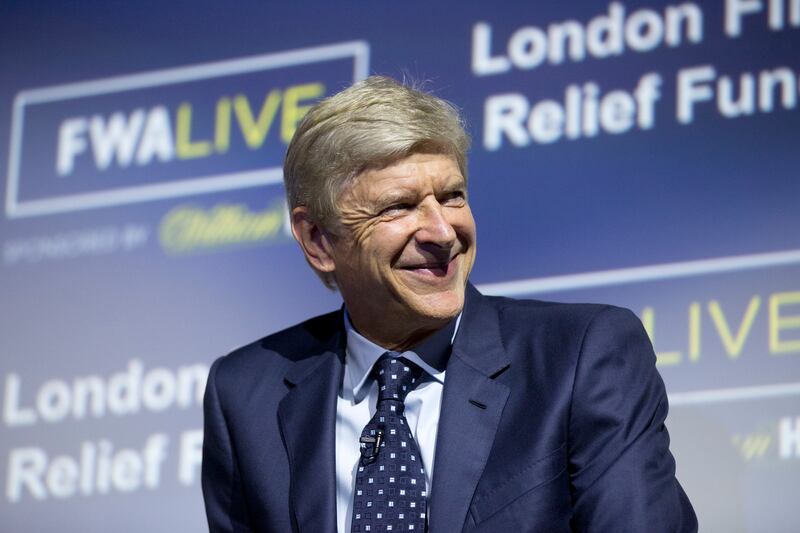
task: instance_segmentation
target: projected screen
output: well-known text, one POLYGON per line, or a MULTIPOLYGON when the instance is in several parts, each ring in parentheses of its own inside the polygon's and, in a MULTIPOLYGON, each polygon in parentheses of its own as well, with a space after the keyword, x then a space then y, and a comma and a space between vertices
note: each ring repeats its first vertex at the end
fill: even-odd
POLYGON ((680 479, 705 531, 790 532, 800 528, 800 208, 800 114, 800 2, 785 0, 470 3, 466 2, 404 3, 307 2, 297 6, 260 2, 147 2, 6 3, 0 7, 0 167, 5 171, 0 222, 0 386, 2 390, 0 531, 191 532, 206 529, 200 486, 203 390, 211 361, 232 349, 341 304, 310 271, 289 232, 282 180, 282 156, 298 122, 313 103, 373 73, 414 80, 462 109, 470 131, 469 190, 480 246, 471 280, 485 293, 523 298, 610 303, 629 307, 640 317, 655 347, 672 408, 667 422, 680 479))

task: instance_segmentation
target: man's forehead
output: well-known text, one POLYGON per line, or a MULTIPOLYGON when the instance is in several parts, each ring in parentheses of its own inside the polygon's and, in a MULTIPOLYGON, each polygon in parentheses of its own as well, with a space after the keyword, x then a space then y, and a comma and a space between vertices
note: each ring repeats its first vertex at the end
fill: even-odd
POLYGON ((372 186, 376 185, 404 187, 414 187, 417 181, 424 180, 430 180, 436 184, 443 184, 463 183, 465 180, 455 160, 445 154, 427 157, 409 157, 379 169, 370 169, 356 176, 353 182, 354 186, 372 186))

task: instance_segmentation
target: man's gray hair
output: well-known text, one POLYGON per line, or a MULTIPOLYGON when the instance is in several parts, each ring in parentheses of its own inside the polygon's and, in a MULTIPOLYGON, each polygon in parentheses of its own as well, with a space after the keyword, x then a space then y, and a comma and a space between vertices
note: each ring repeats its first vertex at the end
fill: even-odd
POLYGON ((371 76, 334 95, 319 102, 310 109, 298 126, 288 147, 284 165, 284 181, 290 210, 305 205, 314 220, 333 233, 338 229, 337 199, 345 187, 355 176, 367 170, 384 168, 414 153, 439 153, 453 156, 466 180, 467 174, 466 154, 470 141, 459 113, 453 105, 432 95, 404 85, 386 76, 371 76))

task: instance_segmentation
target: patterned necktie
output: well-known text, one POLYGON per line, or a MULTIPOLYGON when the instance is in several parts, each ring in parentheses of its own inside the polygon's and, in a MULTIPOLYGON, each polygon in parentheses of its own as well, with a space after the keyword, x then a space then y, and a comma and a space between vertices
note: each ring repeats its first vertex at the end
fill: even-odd
POLYGON ((419 450, 408 425, 404 412, 406 395, 412 390, 423 371, 418 366, 403 358, 396 352, 387 352, 375 363, 372 372, 378 383, 378 400, 375 414, 363 430, 361 438, 361 456, 357 470, 351 533, 397 531, 414 531, 424 533, 426 520, 426 478, 419 450))

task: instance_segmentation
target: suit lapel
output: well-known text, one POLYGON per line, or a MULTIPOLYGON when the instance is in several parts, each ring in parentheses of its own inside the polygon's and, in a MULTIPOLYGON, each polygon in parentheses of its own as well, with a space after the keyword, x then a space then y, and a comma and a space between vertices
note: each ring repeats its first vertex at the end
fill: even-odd
POLYGON ((278 417, 289 461, 291 477, 290 491, 295 523, 300 532, 336 531, 335 443, 336 402, 342 375, 344 355, 343 346, 322 352, 322 354, 298 361, 286 376, 286 380, 294 386, 279 404, 278 417))
POLYGON ((435 456, 435 463, 430 507, 429 530, 438 533, 461 532, 466 518, 468 508, 490 452, 509 391, 508 387, 492 379, 510 365, 502 343, 497 313, 470 284, 467 288, 467 299, 452 354, 447 365, 435 456))

